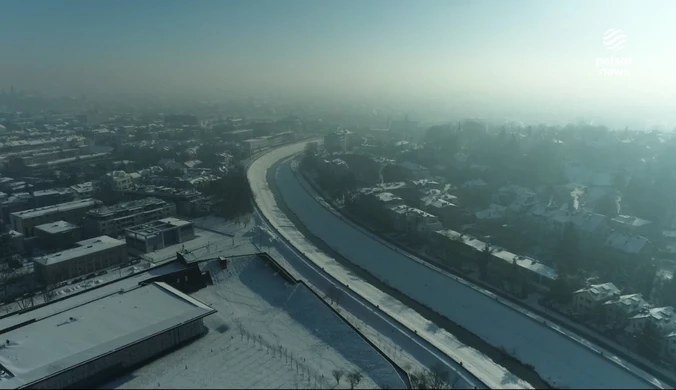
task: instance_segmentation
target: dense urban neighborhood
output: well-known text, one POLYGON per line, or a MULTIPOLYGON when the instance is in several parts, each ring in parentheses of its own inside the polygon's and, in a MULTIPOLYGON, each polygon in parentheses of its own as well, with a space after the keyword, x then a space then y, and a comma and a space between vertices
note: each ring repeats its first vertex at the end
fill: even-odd
POLYGON ((3 0, 0 28, 0 389, 560 389, 676 389, 676 83, 674 54, 676 2, 672 0, 531 2, 479 1, 339 1, 163 0, 125 1, 3 0))
POLYGON ((676 360, 676 319, 673 315, 676 284, 673 275, 675 225, 673 195, 676 184, 672 169, 674 137, 656 132, 611 131, 601 126, 573 125, 562 128, 501 126, 494 129, 474 120, 416 130, 416 123, 406 120, 386 129, 334 130, 324 136, 323 147, 309 145, 300 164, 308 178, 347 215, 407 249, 433 258, 436 262, 470 278, 477 279, 524 301, 566 316, 596 332, 597 336, 610 339, 670 368, 676 360))
MULTIPOLYGON (((634 370, 671 380, 667 373, 676 363, 676 316, 673 309, 676 226, 670 193, 676 185, 668 170, 675 141, 670 134, 609 129, 590 125, 549 126, 495 125, 474 119, 442 124, 417 122, 404 113, 383 118, 380 127, 353 115, 351 120, 262 114, 260 105, 253 105, 247 115, 224 115, 213 109, 201 114, 40 113, 10 112, 1 116, 1 205, 2 311, 11 325, 21 316, 59 304, 74 309, 76 295, 99 297, 97 291, 123 283, 130 277, 157 280, 157 287, 192 295, 214 281, 217 270, 242 256, 262 258, 275 268, 306 252, 289 255, 284 227, 248 224, 255 215, 271 219, 257 187, 247 172, 252 163, 286 145, 302 145, 296 158, 299 175, 345 218, 397 248, 531 312, 561 326, 630 362, 634 370), (269 230, 280 230, 281 239, 269 230)), ((593 383, 567 380, 530 362, 528 353, 507 350, 505 344, 470 344, 482 358, 459 356, 430 363, 383 352, 384 337, 371 335, 370 341, 384 357, 401 370, 407 365, 406 387, 496 387, 502 366, 480 369, 494 352, 515 363, 501 362, 520 378, 514 386, 585 386, 593 383)), ((334 381, 349 373, 357 383, 395 383, 399 375, 339 368, 334 381)), ((347 307, 338 287, 316 285, 318 296, 331 306, 347 307)), ((331 375, 315 367, 308 386, 317 385, 331 375)), ((209 324, 196 322, 189 335, 203 335, 209 324)), ((279 170, 271 159, 256 180, 279 170)), ((427 307, 428 303, 395 286, 396 295, 402 293, 427 307)), ((430 338, 425 354, 444 345, 430 338)), ((411 340, 423 336, 407 324, 411 340)), ((209 298, 195 305, 205 308, 214 307, 209 298)), ((241 264, 256 268, 257 260, 241 260, 241 264)), ((373 292, 359 298, 372 303, 373 292)), ((471 342, 464 335, 453 343, 471 342)), ((347 324, 357 319, 344 313, 347 324)), ((53 383, 36 377, 37 383, 53 383)), ((30 99, 14 97, 19 103, 30 99)))

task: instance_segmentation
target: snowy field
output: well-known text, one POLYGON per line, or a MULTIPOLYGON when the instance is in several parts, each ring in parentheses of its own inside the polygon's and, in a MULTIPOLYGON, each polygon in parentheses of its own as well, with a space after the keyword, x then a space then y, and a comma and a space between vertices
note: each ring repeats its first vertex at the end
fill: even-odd
POLYGON ((411 330, 380 310, 355 292, 340 284, 295 250, 268 228, 268 223, 261 219, 260 224, 267 233, 262 241, 263 249, 276 259, 294 278, 305 280, 312 289, 325 298, 340 314, 400 367, 410 373, 417 372, 426 367, 441 365, 449 372, 448 383, 454 389, 467 389, 486 388, 486 386, 465 369, 411 330))
MULTIPOLYGON (((531 388, 531 385, 515 376, 498 364, 478 351, 461 343, 453 335, 438 327, 407 306, 361 279, 332 258, 314 246, 292 223, 278 207, 266 180, 266 174, 269 168, 279 160, 303 150, 304 144, 297 144, 278 149, 256 160, 249 169, 248 177, 254 191, 256 203, 276 229, 291 243, 316 264, 357 294, 412 331, 456 362, 461 362, 464 368, 477 377, 490 388, 531 388)), ((302 199, 307 203, 300 208, 311 208, 321 216, 327 212, 306 194, 302 199)), ((357 241, 344 241, 351 246, 361 242, 357 241)), ((295 178, 289 178, 291 184, 295 183, 295 178)), ((369 260, 375 261, 379 259, 376 257, 369 260)))
MULTIPOLYGON (((497 301, 494 297, 411 259, 399 251, 375 239, 339 218, 320 205, 300 184, 287 163, 280 168, 276 182, 288 206, 312 233, 342 255, 388 284, 397 288, 412 298, 423 303, 492 344, 503 348, 524 362, 533 365, 538 373, 556 387, 631 388, 660 387, 660 383, 654 379, 650 383, 636 376, 624 368, 566 336, 497 301)), ((249 178, 255 191, 257 203, 269 219, 290 241, 337 278, 344 280, 351 288, 361 290, 360 294, 376 301, 383 294, 351 274, 335 261, 321 252, 296 230, 276 205, 265 180, 265 171, 277 161, 302 150, 302 143, 275 150, 256 161, 250 168, 249 178)), ((398 317, 440 348, 465 364, 474 374, 482 378, 490 387, 505 387, 505 369, 474 351, 468 355, 468 348, 459 344, 453 336, 436 327, 408 308, 411 315, 398 317)), ((380 307, 397 317, 397 308, 384 306, 381 301, 380 307)))
POLYGON ((337 387, 331 373, 335 369, 361 372, 363 377, 357 388, 402 388, 404 384, 395 369, 304 286, 288 284, 265 263, 255 256, 234 259, 225 271, 215 261, 208 265, 214 284, 191 295, 219 311, 204 320, 210 332, 204 337, 147 365, 124 377, 110 383, 105 387, 128 388, 192 388, 196 387, 229 388, 350 388, 345 377, 337 387))

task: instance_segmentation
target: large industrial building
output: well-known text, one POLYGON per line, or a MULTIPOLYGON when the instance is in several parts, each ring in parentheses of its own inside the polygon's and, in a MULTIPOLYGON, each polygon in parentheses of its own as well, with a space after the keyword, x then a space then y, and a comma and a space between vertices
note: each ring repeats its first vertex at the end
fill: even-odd
POLYGON ((58 388, 80 388, 97 386, 108 379, 207 332, 202 319, 217 311, 164 283, 155 282, 115 291, 101 297, 92 297, 87 301, 74 304, 68 300, 54 303, 0 320, 0 332, 4 341, 0 347, 0 389, 31 388, 41 389, 58 388))
POLYGON ((84 227, 87 232, 94 235, 107 235, 116 237, 124 233, 125 229, 138 225, 163 218, 169 217, 175 214, 175 204, 153 197, 143 199, 120 203, 110 206, 102 207, 89 211, 85 217, 84 227))
POLYGON ((125 235, 126 241, 129 247, 136 249, 145 253, 162 249, 169 246, 193 239, 195 236, 193 223, 175 218, 166 218, 157 221, 151 222, 136 226, 127 229, 125 235))
POLYGON ((45 207, 10 213, 11 224, 13 229, 21 233, 26 237, 33 237, 35 233, 34 227, 40 225, 61 220, 77 224, 81 221, 85 214, 90 210, 101 205, 101 201, 89 198, 45 207))
POLYGON ((77 242, 77 247, 35 258, 33 260, 36 277, 41 283, 51 284, 91 273, 117 265, 127 263, 128 258, 126 242, 106 236, 102 236, 77 242))

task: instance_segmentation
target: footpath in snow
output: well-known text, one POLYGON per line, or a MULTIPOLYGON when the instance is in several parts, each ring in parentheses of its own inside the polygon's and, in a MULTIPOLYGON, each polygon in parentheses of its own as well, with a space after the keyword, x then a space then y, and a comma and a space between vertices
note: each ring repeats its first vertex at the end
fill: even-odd
MULTIPOLYGON (((299 231, 278 207, 266 180, 267 172, 277 161, 303 150, 304 144, 296 144, 273 151, 259 158, 249 168, 248 177, 253 190, 257 205, 276 230, 298 250, 333 277, 372 304, 416 333, 455 361, 462 362, 464 368, 477 377, 490 388, 533 388, 530 384, 520 379, 495 362, 478 351, 461 343, 452 335, 434 324, 407 306, 361 279, 315 246, 299 231)), ((311 198, 307 200, 308 195, 304 194, 308 207, 317 203, 311 198)))
POLYGON ((231 259, 227 268, 223 268, 218 260, 200 264, 201 270, 210 272, 213 284, 190 295, 219 311, 203 320, 210 331, 203 337, 136 370, 132 373, 105 386, 118 388, 350 388, 345 377, 337 387, 331 371, 338 369, 348 372, 359 371, 363 376, 356 388, 403 388, 404 384, 396 369, 302 284, 289 284, 267 263, 253 255, 231 259))
MULTIPOLYGON (((650 388, 663 386, 655 378, 649 382, 557 331, 496 300, 494 296, 477 290, 417 261, 361 231, 324 208, 298 181, 288 164, 283 164, 278 173, 276 184, 287 206, 313 234, 343 256, 389 285, 438 312, 495 346, 503 348, 525 363, 533 365, 538 373, 554 386, 561 387, 626 388, 650 388)), ((301 151, 304 144, 297 144, 278 149, 262 157, 252 165, 249 174, 259 206, 276 228, 296 246, 301 248, 314 260, 336 268, 328 271, 338 279, 342 277, 355 289, 364 287, 355 276, 318 250, 292 225, 276 205, 265 180, 265 171, 276 162, 301 151)), ((487 367, 481 367, 481 358, 457 356, 464 350, 457 345, 450 354, 467 364, 478 364, 470 371, 487 379, 486 384, 492 387, 503 387, 502 381, 487 367)), ((437 330, 425 336, 435 338, 444 331, 437 330)), ((436 341, 443 345, 447 340, 441 338, 436 341)), ((491 361, 492 369, 500 366, 491 361)), ((368 296, 370 292, 364 291, 363 295, 368 296)), ((410 321, 406 316, 402 321, 410 321)))

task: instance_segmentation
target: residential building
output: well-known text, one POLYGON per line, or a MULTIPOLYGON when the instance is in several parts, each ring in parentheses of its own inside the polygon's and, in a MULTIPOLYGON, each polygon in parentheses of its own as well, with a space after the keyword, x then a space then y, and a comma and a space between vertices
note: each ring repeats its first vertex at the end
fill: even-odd
POLYGON ((623 215, 619 215, 609 220, 610 227, 616 231, 628 234, 650 236, 655 233, 656 225, 650 221, 633 216, 623 215))
POLYGON ((40 225, 61 220, 77 224, 79 224, 87 212, 101 205, 101 201, 89 198, 50 206, 32 209, 11 213, 10 217, 12 228, 21 233, 27 238, 35 236, 34 227, 40 225))
POLYGON ((462 209, 455 204, 448 201, 440 197, 427 196, 421 199, 421 204, 420 208, 425 211, 437 216, 445 227, 449 227, 466 220, 466 217, 462 209))
POLYGON ((132 177, 124 171, 119 170, 107 173, 101 180, 108 183, 113 190, 120 191, 125 191, 129 190, 133 188, 133 184, 132 177))
POLYGON ((403 205, 399 205, 397 206, 389 207, 391 217, 395 229, 405 232, 405 233, 420 236, 427 236, 433 232, 442 229, 443 227, 437 216, 431 214, 419 209, 403 205))
POLYGON ((75 200, 75 195, 70 188, 56 188, 54 189, 42 190, 33 192, 35 207, 41 207, 48 206, 61 203, 69 202, 75 200))
POLYGON ((87 235, 107 235, 116 237, 124 233, 125 229, 148 222, 175 215, 175 205, 157 198, 151 197, 150 198, 118 203, 111 206, 106 206, 91 210, 86 213, 83 226, 87 235))
POLYGON ((573 296, 573 310, 577 315, 586 316, 590 314, 594 310, 599 310, 599 306, 609 300, 616 299, 620 296, 620 290, 612 283, 608 282, 603 284, 591 285, 590 287, 581 289, 575 292, 573 296))
POLYGON ((39 257, 33 259, 37 279, 42 283, 53 284, 114 266, 127 263, 128 259, 126 242, 106 236, 100 236, 95 238, 77 242, 77 247, 39 257))
MULTIPOLYGON (((487 243, 471 236, 448 229, 434 231, 430 236, 431 252, 449 264, 458 265, 462 268, 478 270, 477 258, 486 254, 487 243)), ((530 257, 515 254, 500 248, 488 245, 491 260, 488 265, 490 270, 498 275, 506 275, 515 264, 530 283, 539 290, 546 291, 558 277, 556 270, 530 257)))
POLYGON ((676 310, 670 306, 658 307, 644 310, 630 318, 625 329, 626 332, 636 335, 643 331, 645 326, 648 321, 652 322, 656 327, 661 335, 666 335, 675 331, 676 331, 676 310))
POLYGON ((327 134, 324 138, 324 148, 329 152, 346 152, 351 150, 354 146, 354 135, 351 131, 344 129, 339 128, 327 134))
POLYGON ((88 182, 82 183, 71 186, 70 189, 74 192, 76 197, 80 199, 90 198, 94 191, 94 183, 90 181, 88 182))
POLYGON ((175 218, 165 218, 160 220, 143 224, 126 229, 125 234, 126 241, 130 248, 136 249, 144 253, 150 252, 162 249, 166 247, 190 240, 195 237, 193 223, 175 218))
POLYGON ((79 226, 65 221, 62 220, 35 226, 35 236, 38 238, 40 246, 46 249, 64 249, 73 246, 78 241, 82 239, 81 231, 79 226))
POLYGON ((650 304, 642 298, 642 294, 629 294, 620 296, 616 299, 612 299, 603 303, 605 318, 606 322, 614 327, 619 327, 624 328, 629 319, 640 312, 649 308, 650 304))
POLYGON ((639 259, 652 254, 652 246, 650 242, 646 237, 618 232, 612 232, 606 239, 604 244, 610 254, 613 254, 624 259, 631 260, 639 259))

